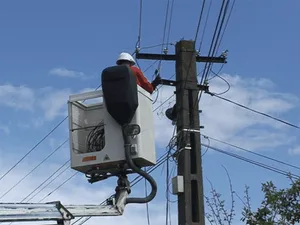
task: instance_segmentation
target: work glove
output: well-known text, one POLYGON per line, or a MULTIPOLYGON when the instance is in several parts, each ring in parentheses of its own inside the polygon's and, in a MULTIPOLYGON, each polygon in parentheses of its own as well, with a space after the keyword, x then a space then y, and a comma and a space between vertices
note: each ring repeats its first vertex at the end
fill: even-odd
POLYGON ((157 86, 161 83, 161 78, 159 74, 157 77, 156 75, 156 77, 151 83, 153 87, 154 91, 155 90, 157 86))

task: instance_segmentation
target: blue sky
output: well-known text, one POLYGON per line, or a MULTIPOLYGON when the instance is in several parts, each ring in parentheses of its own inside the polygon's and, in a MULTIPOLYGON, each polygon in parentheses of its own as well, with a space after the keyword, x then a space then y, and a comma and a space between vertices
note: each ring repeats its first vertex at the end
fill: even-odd
MULTIPOLYGON (((0 127, 1 155, 0 174, 3 174, 59 122, 66 116, 67 99, 70 94, 96 88, 100 83, 102 70, 106 67, 114 64, 119 53, 123 51, 134 52, 137 39, 139 24, 139 1, 71 1, 1 1, 0 6, 0 104, 1 110, 0 127)), ((298 59, 300 32, 296 29, 299 16, 300 1, 292 0, 287 5, 279 1, 261 1, 248 0, 237 1, 219 51, 229 49, 228 61, 220 74, 233 86, 225 97, 299 125, 298 59)), ((201 123, 205 126, 204 133, 212 137, 297 165, 299 161, 300 147, 298 130, 244 110, 210 96, 204 96, 201 102, 203 112, 201 123)), ((209 194, 209 184, 206 177, 212 182, 217 190, 229 201, 228 182, 222 164, 226 167, 231 177, 234 189, 242 196, 245 184, 250 186, 253 203, 256 207, 262 197, 260 193, 261 183, 268 180, 272 180, 281 187, 288 186, 288 180, 283 176, 213 151, 209 151, 203 158, 205 192, 209 194)), ((78 175, 46 200, 55 200, 60 199, 67 202, 81 203, 85 201, 98 203, 103 200, 113 192, 115 180, 92 185, 88 184, 83 175, 78 175), (97 191, 99 197, 90 194, 89 190, 97 191)), ((1 181, 1 195, 68 137, 68 125, 66 120, 62 125, 5 178, 1 181)), ((182 1, 175 1, 169 42, 175 42, 182 38, 189 39, 194 38, 202 2, 193 0, 189 3, 182 1)), ((162 43, 164 20, 167 1, 143 1, 141 48, 162 43)), ((69 158, 68 143, 34 173, 3 198, 4 201, 19 201, 49 175, 69 158)), ((149 205, 153 223, 164 224, 165 182, 164 168, 156 171, 154 175, 160 186, 158 197, 149 205)), ((173 128, 169 121, 161 114, 168 108, 168 103, 155 115, 157 139, 157 155, 161 156, 173 128)), ((207 54, 220 3, 214 1, 202 46, 202 55, 207 54)), ((112 218, 112 224, 125 218, 128 223, 132 223, 131 213, 136 213, 135 221, 143 224, 147 224, 145 207, 128 206, 128 212, 124 218, 112 218)), ((161 76, 167 78, 174 74, 174 62, 163 62, 161 76)), ((261 161, 285 170, 292 169, 281 165, 238 151, 242 156, 261 161)), ((211 90, 221 92, 227 87, 221 80, 215 79, 211 81, 211 90)), ((163 87, 159 93, 157 105, 172 94, 172 89, 163 87)), ((56 187, 54 183, 37 196, 37 201, 56 187)), ((71 170, 55 181, 58 185, 72 174, 71 170)), ((140 65, 144 70, 153 61, 139 60, 140 65)), ((227 150, 232 149, 211 140, 211 145, 227 150)), ((237 221, 240 217, 241 203, 236 199, 237 221)), ((146 74, 150 81, 156 68, 154 65, 146 74)), ((162 47, 157 47, 141 51, 158 53, 162 47)), ((172 204, 173 224, 176 219, 176 204, 172 204)), ((143 181, 139 188, 133 191, 138 194, 143 194, 143 181)), ((106 219, 100 218, 88 221, 92 224, 106 219)), ((220 65, 214 65, 213 71, 218 71, 220 65)), ((174 53, 174 46, 169 46, 169 52, 174 53)), ((202 33, 202 25, 199 36, 197 47, 202 33)), ((203 65, 198 64, 199 72, 203 65)), ((297 175, 297 169, 292 170, 297 175)))

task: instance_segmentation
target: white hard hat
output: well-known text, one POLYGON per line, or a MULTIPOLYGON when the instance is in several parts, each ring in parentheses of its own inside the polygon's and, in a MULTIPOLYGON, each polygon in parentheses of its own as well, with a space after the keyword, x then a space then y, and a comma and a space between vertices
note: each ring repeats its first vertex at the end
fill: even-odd
POLYGON ((133 57, 128 53, 122 52, 119 56, 116 62, 117 65, 118 63, 118 62, 122 60, 131 62, 134 66, 136 62, 135 61, 133 57))

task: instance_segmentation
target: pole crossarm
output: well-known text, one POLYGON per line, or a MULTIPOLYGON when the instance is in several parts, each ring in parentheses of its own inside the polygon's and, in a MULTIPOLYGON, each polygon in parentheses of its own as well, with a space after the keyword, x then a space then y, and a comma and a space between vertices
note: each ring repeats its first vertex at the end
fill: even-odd
MULTIPOLYGON (((176 88, 176 85, 180 82, 166 79, 160 79, 160 80, 159 84, 164 85, 171 86, 175 86, 176 88)), ((209 86, 205 85, 197 84, 198 91, 199 90, 206 92, 209 92, 209 86)))
MULTIPOLYGON (((157 60, 171 61, 175 61, 177 56, 173 54, 159 54, 141 53, 136 53, 136 58, 138 59, 157 60)), ((204 62, 221 63, 227 63, 226 58, 224 57, 212 57, 195 55, 196 58, 196 62, 204 62)))

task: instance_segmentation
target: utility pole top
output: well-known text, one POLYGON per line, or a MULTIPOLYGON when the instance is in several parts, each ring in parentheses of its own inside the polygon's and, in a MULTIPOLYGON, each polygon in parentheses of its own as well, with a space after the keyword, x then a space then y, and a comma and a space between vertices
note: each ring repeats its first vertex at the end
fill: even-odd
MULTIPOLYGON (((178 42, 177 41, 176 46, 180 46, 182 48, 186 48, 195 53, 196 61, 197 62, 204 62, 223 63, 227 63, 226 58, 224 57, 216 57, 200 56, 196 54, 195 45, 194 41, 192 41, 182 40, 178 42)), ((155 54, 143 53, 137 52, 136 54, 136 58, 138 59, 157 60, 172 61, 176 61, 176 54, 155 54)))
POLYGON ((171 108, 166 111, 166 116, 177 125, 177 150, 175 154, 178 161, 177 176, 173 178, 173 193, 178 195, 178 225, 205 225, 204 206, 204 200, 201 151, 200 134, 200 122, 199 115, 202 111, 198 109, 198 95, 199 91, 208 91, 208 85, 202 85, 197 83, 197 71, 196 62, 222 63, 226 63, 226 57, 222 56, 218 57, 199 56, 195 49, 195 42, 192 40, 181 40, 175 44, 175 54, 160 54, 136 53, 137 59, 176 61, 176 81, 161 79, 160 84, 172 86, 176 87, 176 104, 171 108))

